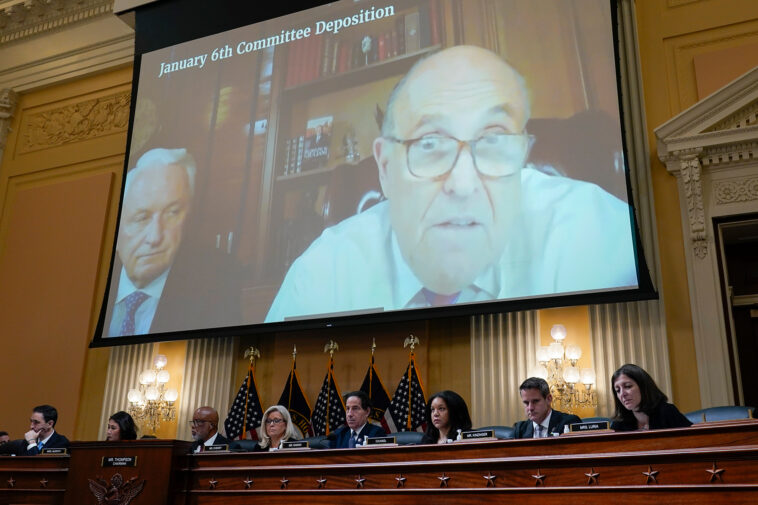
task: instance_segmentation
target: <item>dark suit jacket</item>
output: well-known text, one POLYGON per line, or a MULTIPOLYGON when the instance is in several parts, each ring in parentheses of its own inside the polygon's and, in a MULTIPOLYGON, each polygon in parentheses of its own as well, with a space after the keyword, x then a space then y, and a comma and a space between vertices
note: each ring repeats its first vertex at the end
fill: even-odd
MULTIPOLYGON (((45 444, 42 448, 45 449, 66 449, 69 445, 68 439, 56 431, 55 431, 50 439, 45 444)), ((26 440, 21 440, 20 448, 22 448, 21 452, 15 453, 19 456, 36 456, 42 452, 35 446, 28 450, 26 448, 27 445, 26 440)))
MULTIPOLYGON (((574 423, 580 423, 581 419, 576 415, 564 413, 553 409, 551 415, 548 427, 548 436, 552 436, 553 433, 563 434, 565 426, 574 423)), ((534 434, 534 429, 533 422, 529 420, 517 422, 514 427, 514 438, 533 438, 534 434)))
MULTIPOLYGON (((213 445, 230 444, 229 440, 219 433, 217 435, 213 445)), ((204 444, 204 442, 194 441, 190 449, 190 452, 194 452, 200 445, 204 444)))
MULTIPOLYGON (((234 326, 241 324, 239 276, 226 253, 215 251, 200 251, 190 254, 188 246, 180 249, 172 265, 151 324, 150 333, 158 333, 203 328, 234 326)), ((122 269, 122 264, 117 257, 114 263, 110 288, 108 313, 104 319, 103 336, 108 337, 112 316, 113 303, 118 292, 119 281, 122 269)))
MULTIPOLYGON (((334 437, 330 436, 330 448, 349 448, 349 442, 351 429, 346 425, 341 427, 334 432, 334 437)), ((365 437, 375 437, 386 436, 386 432, 380 427, 371 423, 367 423, 358 435, 357 444, 355 445, 361 445, 365 437)))
MULTIPOLYGON (((649 417, 649 429, 660 429, 667 428, 688 427, 693 423, 688 419, 672 404, 665 402, 661 402, 649 417)), ((638 429, 637 419, 632 416, 621 421, 614 421, 611 425, 611 429, 618 431, 633 431, 638 429)))

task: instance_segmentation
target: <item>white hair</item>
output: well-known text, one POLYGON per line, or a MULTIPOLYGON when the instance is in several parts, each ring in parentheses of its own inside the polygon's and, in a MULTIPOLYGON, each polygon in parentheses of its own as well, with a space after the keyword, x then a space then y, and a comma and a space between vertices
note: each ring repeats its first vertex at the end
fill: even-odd
POLYGON ((139 158, 134 168, 128 171, 124 189, 124 195, 128 190, 132 181, 139 171, 143 170, 144 168, 156 165, 179 165, 185 169, 188 179, 190 196, 194 195, 196 164, 193 156, 187 152, 185 148, 170 149, 162 148, 156 148, 148 151, 139 158))

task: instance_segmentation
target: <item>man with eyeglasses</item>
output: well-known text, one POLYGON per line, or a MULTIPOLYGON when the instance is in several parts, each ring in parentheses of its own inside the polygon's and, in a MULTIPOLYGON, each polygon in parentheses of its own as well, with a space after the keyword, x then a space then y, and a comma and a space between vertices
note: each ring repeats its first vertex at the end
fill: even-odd
POLYGON ((368 421, 371 410, 371 402, 367 394, 363 391, 359 390, 347 393, 344 397, 346 412, 346 425, 339 428, 328 437, 330 442, 330 448, 354 448, 363 445, 364 441, 366 437, 376 437, 385 436, 386 434, 382 428, 376 425, 372 424, 368 421))
POLYGON ((205 406, 195 410, 192 421, 190 420, 192 437, 195 441, 191 447, 191 452, 198 453, 208 446, 215 445, 229 444, 229 441, 217 431, 219 420, 218 412, 213 407, 205 406))
POLYGON ((526 163, 533 139, 524 128, 531 113, 525 80, 493 52, 473 46, 458 46, 443 50, 418 62, 391 92, 381 134, 372 145, 385 201, 328 229, 292 264, 265 320, 278 322, 288 317, 365 310, 391 310, 632 286, 637 285, 629 206, 595 185, 543 173, 526 163))

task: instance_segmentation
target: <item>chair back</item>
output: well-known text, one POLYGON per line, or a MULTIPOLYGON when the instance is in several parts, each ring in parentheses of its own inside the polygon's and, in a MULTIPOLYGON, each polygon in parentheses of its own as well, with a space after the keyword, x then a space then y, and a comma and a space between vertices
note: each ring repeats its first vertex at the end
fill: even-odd
POLYGON ((754 408, 747 406, 721 406, 719 407, 713 407, 704 409, 705 422, 709 422, 731 420, 744 419, 748 419, 753 417, 754 408))
POLYGON ((329 449, 329 442, 326 436, 320 435, 319 436, 307 437, 302 440, 309 442, 309 447, 313 449, 329 449))
POLYGON ((586 422, 606 422, 610 423, 611 422, 610 418, 606 417, 586 417, 588 418, 584 418, 583 417, 582 422, 588 423, 586 422))
POLYGON ((257 444, 257 441, 253 440, 244 439, 242 440, 232 440, 229 445, 229 450, 233 452, 252 452, 257 444))
POLYGON ((493 430, 497 439, 501 440, 514 439, 514 428, 510 426, 495 425, 493 426, 489 426, 478 428, 476 430, 493 430))
POLYGON ((396 441, 398 445, 415 445, 420 444, 424 434, 420 432, 416 431, 403 431, 389 434, 388 436, 396 437, 396 441))

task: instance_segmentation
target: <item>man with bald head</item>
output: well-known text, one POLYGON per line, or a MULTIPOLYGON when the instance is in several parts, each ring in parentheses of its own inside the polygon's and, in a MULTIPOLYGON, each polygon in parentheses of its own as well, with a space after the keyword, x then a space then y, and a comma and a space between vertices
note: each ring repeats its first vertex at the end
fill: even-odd
POLYGON ((149 151, 142 155, 134 168, 127 173, 121 217, 117 240, 116 251, 121 267, 118 279, 118 289, 109 324, 105 331, 108 336, 142 335, 150 332, 169 273, 182 242, 185 224, 190 208, 194 188, 195 162, 185 149, 169 149, 157 148, 149 151))
POLYGON ((390 94, 381 133, 372 146, 385 201, 324 231, 322 235, 293 263, 267 316, 267 321, 279 321, 288 317, 368 310, 391 310, 636 286, 637 280, 630 220, 630 207, 595 185, 543 173, 526 162, 533 139, 525 129, 530 113, 528 92, 523 78, 494 52, 471 46, 459 46, 442 50, 416 63, 390 94))
POLYGON ((190 450, 195 453, 202 452, 206 446, 228 444, 228 440, 218 432, 219 420, 218 412, 213 407, 205 406, 195 410, 191 423, 191 431, 194 442, 190 450))

